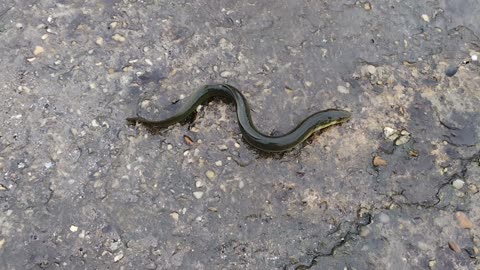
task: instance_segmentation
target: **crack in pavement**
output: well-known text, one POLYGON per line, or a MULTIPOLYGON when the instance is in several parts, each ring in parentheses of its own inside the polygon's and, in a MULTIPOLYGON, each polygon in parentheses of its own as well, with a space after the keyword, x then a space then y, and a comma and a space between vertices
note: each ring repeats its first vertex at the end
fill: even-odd
MULTIPOLYGON (((341 230, 342 225, 349 227, 347 231, 340 237, 340 240, 335 243, 328 253, 318 252, 312 256, 310 264, 299 264, 287 265, 282 268, 285 270, 305 270, 309 269, 314 266, 319 262, 318 259, 324 257, 334 256, 336 250, 341 247, 345 245, 349 241, 354 240, 354 236, 359 235, 360 229, 365 226, 371 224, 372 220, 372 215, 369 213, 364 213, 363 216, 358 217, 355 221, 351 222, 344 222, 338 225, 334 232, 337 232, 341 230)), ((359 213, 362 209, 360 207, 357 213, 359 213)))
MULTIPOLYGON (((309 264, 299 264, 287 265, 282 268, 285 270, 305 270, 310 269, 314 266, 319 263, 319 258, 334 256, 336 250, 343 246, 348 242, 354 240, 354 236, 358 236, 361 228, 372 223, 372 217, 370 213, 366 213, 364 217, 359 217, 355 222, 346 222, 342 223, 332 232, 335 233, 341 230, 342 225, 346 224, 351 227, 339 238, 340 240, 335 243, 328 253, 318 253, 313 256, 309 264)), ((467 166, 472 163, 478 163, 480 167, 480 151, 468 158, 462 159, 462 168, 460 172, 454 174, 445 182, 440 185, 435 194, 436 201, 432 203, 417 203, 399 202, 394 199, 393 196, 398 195, 403 195, 403 191, 394 195, 388 196, 391 201, 394 202, 400 206, 415 207, 425 209, 435 208, 442 200, 440 196, 442 189, 451 184, 456 178, 465 178, 467 171, 467 166)), ((370 212, 375 211, 379 209, 371 209, 370 212)))

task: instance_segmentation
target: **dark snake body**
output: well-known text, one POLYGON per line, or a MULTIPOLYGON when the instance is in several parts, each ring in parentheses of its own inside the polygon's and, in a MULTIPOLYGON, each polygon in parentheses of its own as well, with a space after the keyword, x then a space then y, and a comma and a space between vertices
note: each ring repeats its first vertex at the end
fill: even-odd
POLYGON ((350 119, 351 115, 348 111, 336 109, 329 109, 317 112, 309 116, 288 133, 280 136, 269 136, 262 133, 253 125, 248 104, 245 98, 238 89, 228 84, 217 84, 215 85, 206 85, 193 94, 174 115, 166 119, 157 121, 147 119, 140 117, 135 117, 127 118, 127 121, 133 124, 138 122, 150 128, 165 128, 172 125, 186 120, 195 111, 198 106, 214 97, 222 97, 236 104, 236 112, 239 124, 244 140, 254 147, 265 152, 284 152, 294 147, 305 140, 317 131, 336 124, 342 123, 350 119))

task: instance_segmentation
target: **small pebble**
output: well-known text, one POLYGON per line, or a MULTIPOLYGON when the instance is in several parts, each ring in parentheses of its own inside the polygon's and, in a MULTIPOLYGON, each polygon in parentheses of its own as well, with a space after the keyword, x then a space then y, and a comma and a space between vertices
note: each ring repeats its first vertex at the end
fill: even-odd
POLYGON ((220 145, 218 146, 219 150, 223 151, 228 149, 228 146, 224 144, 222 145, 220 145))
POLYGON ((0 251, 2 249, 4 244, 5 244, 5 239, 1 238, 3 239, 0 239, 0 251))
POLYGON ((409 153, 410 156, 413 157, 418 157, 419 154, 417 150, 410 150, 409 153))
POLYGON ((426 251, 430 249, 430 245, 424 242, 420 241, 418 242, 418 246, 422 251, 426 251))
POLYGON ((195 191, 197 192, 193 192, 193 196, 197 199, 201 199, 203 197, 204 193, 205 192, 199 191, 195 191))
POLYGON ((95 119, 94 120, 93 119, 91 123, 92 127, 98 127, 99 125, 98 121, 95 119))
POLYGON ((371 4, 369 2, 365 2, 367 3, 364 3, 363 7, 366 11, 370 11, 372 8, 371 4))
POLYGON ((453 181, 452 186, 457 189, 462 189, 464 187, 465 183, 464 181, 460 179, 457 179, 453 181))
POLYGON ((112 36, 112 39, 118 42, 125 42, 126 38, 119 34, 116 34, 112 36))
POLYGON ((395 145, 399 146, 400 145, 406 144, 410 139, 411 138, 410 133, 406 132, 408 131, 405 131, 405 130, 401 132, 401 136, 397 139, 395 141, 395 145))
POLYGON ((387 215, 383 213, 382 212, 379 216, 379 218, 380 222, 384 223, 388 223, 390 221, 390 217, 387 215))
POLYGON ((174 147, 170 144, 167 145, 167 150, 172 150, 173 148, 174 147))
POLYGON ((361 227, 359 235, 363 237, 365 237, 369 235, 370 231, 367 227, 361 227))
POLYGON ((190 130, 191 132, 198 133, 200 130, 196 127, 191 127, 190 130))
POLYGON ((78 227, 74 225, 71 225, 70 230, 72 232, 77 232, 78 231, 78 227))
POLYGON ((398 134, 397 130, 394 129, 389 127, 385 127, 384 130, 384 134, 385 138, 392 140, 392 141, 398 138, 399 134, 398 134))
POLYGON ((196 188, 200 188, 204 187, 204 182, 201 180, 197 180, 195 183, 196 188))
POLYGON ((122 244, 120 241, 115 241, 117 242, 112 242, 109 247, 109 249, 112 251, 110 252, 114 252, 120 248, 122 244))
POLYGON ((368 65, 367 67, 367 71, 371 74, 374 75, 376 72, 376 67, 372 65, 368 65))
POLYGON ((456 196, 460 198, 461 198, 465 197, 465 193, 461 191, 457 190, 456 189, 455 194, 456 196))
POLYGON ((23 24, 21 23, 17 23, 15 24, 16 28, 21 29, 23 28, 23 24))
POLYGON ((232 74, 232 72, 228 71, 222 71, 220 74, 221 77, 226 78, 231 76, 232 74))
MULTIPOLYGON (((477 193, 478 191, 478 189, 476 185, 474 184, 470 184, 468 187, 469 191, 473 193, 477 193)), ((1 169, 1 165, 0 167, 1 169)))
POLYGON ((462 212, 456 212, 456 216, 458 223, 459 226, 464 229, 470 229, 474 227, 474 225, 470 220, 466 214, 462 212))
POLYGON ((119 252, 119 254, 117 254, 114 258, 114 262, 118 262, 119 261, 124 257, 123 252, 119 252))
POLYGON ((213 180, 214 179, 216 175, 214 171, 210 170, 209 169, 206 173, 206 175, 209 180, 213 180))
POLYGON ((144 109, 148 107, 150 104, 150 100, 145 100, 140 103, 142 109, 143 107, 144 109))
POLYGON ((424 14, 422 14, 421 17, 425 22, 430 22, 430 19, 428 15, 424 14))
POLYGON ((44 167, 47 169, 49 169, 53 167, 53 163, 52 162, 48 162, 44 164, 44 167))
POLYGON ((41 54, 45 52, 43 51, 45 51, 43 47, 39 46, 36 46, 34 50, 33 49, 33 53, 36 57, 37 56, 41 54))
POLYGON ((445 72, 446 76, 450 77, 454 76, 457 72, 458 70, 458 66, 449 66, 446 70, 445 72))
POLYGON ((224 165, 223 164, 221 160, 218 161, 217 162, 216 160, 215 165, 220 167, 220 166, 224 165))
POLYGON ((478 61, 478 56, 476 55, 472 55, 471 58, 472 61, 478 61))
POLYGON ((179 214, 177 212, 174 212, 170 213, 170 215, 174 221, 178 222, 179 218, 179 214))
POLYGON ((96 41, 95 42, 98 46, 102 46, 104 43, 104 39, 101 37, 97 37, 96 41))
POLYGON ((430 260, 428 263, 430 269, 435 269, 436 264, 436 260, 430 260))
POLYGON ((348 94, 349 93, 349 89, 344 86, 340 85, 338 86, 337 87, 337 91, 344 94, 348 94))

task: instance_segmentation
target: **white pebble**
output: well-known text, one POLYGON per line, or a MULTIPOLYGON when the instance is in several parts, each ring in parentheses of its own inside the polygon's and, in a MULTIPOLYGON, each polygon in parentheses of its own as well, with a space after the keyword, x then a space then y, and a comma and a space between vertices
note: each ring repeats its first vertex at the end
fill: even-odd
POLYGON ((179 218, 179 214, 176 212, 172 212, 170 215, 174 221, 178 222, 179 218))
POLYGON ((207 178, 211 180, 213 180, 215 177, 216 176, 214 171, 210 170, 209 169, 206 173, 207 178))
POLYGON ((98 127, 99 125, 98 121, 95 119, 94 120, 93 119, 91 123, 92 127, 98 127))
POLYGON ((465 183, 464 181, 460 179, 457 179, 453 181, 452 186, 456 189, 462 189, 464 187, 465 183))
POLYGON ((48 162, 43 165, 46 167, 44 168, 49 169, 53 167, 53 163, 52 162, 48 162))
POLYGON ((102 46, 104 43, 104 39, 101 37, 97 37, 96 41, 95 42, 98 46, 102 46))
POLYGON ((384 130, 384 134, 385 138, 392 140, 394 140, 398 137, 398 133, 397 130, 394 129, 390 127, 385 127, 384 130))
POLYGON ((118 262, 119 261, 124 257, 123 252, 120 252, 119 254, 114 257, 114 262, 118 262))
POLYGON ((428 15, 424 14, 422 14, 421 17, 425 22, 430 22, 430 19, 428 15))
POLYGON ((74 225, 71 225, 70 230, 72 232, 77 232, 78 231, 78 227, 74 225))
POLYGON ((112 36, 112 39, 118 42, 125 42, 126 38, 123 36, 119 34, 116 34, 112 36))
POLYGON ((406 135, 404 135, 400 137, 395 141, 395 145, 401 145, 405 144, 410 140, 410 136, 406 135))
POLYGON ((215 165, 220 167, 220 166, 224 165, 223 164, 221 160, 218 161, 217 162, 216 160, 215 165))
POLYGON ((170 144, 167 145, 167 150, 172 150, 173 148, 174 147, 170 144))
POLYGON ((340 85, 338 86, 337 87, 337 91, 341 93, 345 94, 349 93, 349 89, 344 86, 340 85))
POLYGON ((477 61, 478 60, 478 56, 476 55, 472 55, 471 57, 472 61, 477 61))
POLYGON ((36 57, 37 56, 41 54, 44 53, 45 49, 44 48, 40 46, 36 46, 33 51, 33 53, 36 57))
POLYGON ((201 180, 197 180, 195 183, 196 188, 199 188, 204 187, 204 182, 201 180))
POLYGON ((193 196, 197 199, 201 199, 203 197, 204 193, 205 192, 199 191, 195 191, 197 192, 193 192, 193 196))
POLYGON ((224 71, 220 73, 220 76, 224 78, 229 77, 232 75, 232 72, 228 71, 224 71))
POLYGON ((146 100, 142 101, 140 105, 141 105, 142 108, 147 108, 150 104, 150 100, 146 100))
POLYGON ((367 67, 367 71, 371 74, 372 74, 372 75, 376 73, 376 67, 372 65, 368 65, 367 67))

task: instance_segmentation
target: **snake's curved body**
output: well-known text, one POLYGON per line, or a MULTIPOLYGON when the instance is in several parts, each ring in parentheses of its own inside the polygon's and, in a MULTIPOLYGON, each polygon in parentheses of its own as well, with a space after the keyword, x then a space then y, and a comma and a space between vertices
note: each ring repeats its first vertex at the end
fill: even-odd
POLYGON ((236 112, 239 124, 243 137, 249 144, 258 149, 265 152, 281 152, 289 150, 305 140, 315 132, 329 126, 345 122, 350 118, 351 114, 347 111, 335 109, 330 109, 317 112, 309 116, 288 133, 280 136, 269 136, 262 133, 253 125, 248 104, 245 98, 238 89, 228 84, 217 84, 215 85, 206 85, 193 94, 178 111, 176 114, 166 119, 157 121, 147 119, 140 117, 135 117, 127 118, 128 122, 133 123, 137 122, 151 128, 164 128, 185 120, 195 111, 198 106, 214 97, 223 97, 236 104, 236 112))

